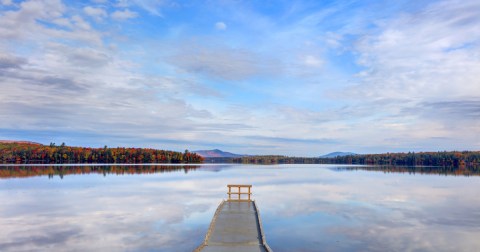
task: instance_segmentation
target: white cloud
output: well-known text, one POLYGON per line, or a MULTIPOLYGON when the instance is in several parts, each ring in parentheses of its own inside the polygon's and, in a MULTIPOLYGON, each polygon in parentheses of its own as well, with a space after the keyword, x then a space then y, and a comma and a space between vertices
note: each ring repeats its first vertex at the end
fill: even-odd
POLYGON ((57 25, 67 27, 71 27, 72 25, 71 21, 67 18, 57 18, 53 20, 52 19, 52 23, 53 23, 57 25))
POLYGON ((41 2, 37 1, 26 1, 18 5, 19 9, 15 11, 6 11, 0 18, 0 38, 21 39, 30 37, 30 34, 43 28, 37 23, 37 20, 49 21, 61 18, 65 11, 65 7, 61 1, 53 0, 41 2), (11 29, 11 27, 15 27, 15 29, 11 29))
POLYGON ((0 69, 17 69, 23 67, 21 66, 27 63, 27 60, 23 58, 14 56, 10 54, 4 53, 6 54, 1 53, 3 54, 0 54, 0 69))
POLYGON ((303 64, 309 67, 315 67, 317 68, 322 66, 323 64, 323 62, 318 58, 312 55, 307 55, 303 57, 303 64))
POLYGON ((115 4, 116 7, 123 8, 129 7, 131 5, 128 0, 117 0, 115 4))
POLYGON ((70 16, 65 6, 59 1, 54 0, 44 1, 45 2, 33 1, 22 2, 19 6, 15 6, 19 9, 5 12, 3 16, 0 16, 0 37, 6 45, 14 47, 19 46, 17 42, 22 41, 22 45, 36 46, 52 39, 62 39, 78 41, 101 45, 100 32, 90 29, 90 24, 78 15, 70 16), (51 23, 70 29, 56 29, 43 23, 51 23), (11 29, 8 27, 14 27, 17 29, 11 29))
POLYGON ((210 77, 228 80, 241 80, 270 74, 274 72, 278 74, 282 72, 279 63, 265 58, 249 50, 243 49, 230 48, 221 45, 207 44, 200 44, 190 40, 190 43, 184 43, 176 47, 176 52, 168 59, 170 63, 185 71, 195 74, 202 74, 210 77))
MULTIPOLYGON (((358 64, 364 68, 351 82, 356 84, 347 87, 337 99, 357 105, 348 109, 370 109, 370 116, 350 117, 344 124, 354 131, 350 137, 356 141, 379 146, 386 144, 397 149, 406 148, 418 148, 457 149, 474 148, 472 143, 480 140, 480 123, 475 117, 478 104, 472 101, 480 100, 480 45, 476 42, 480 40, 480 18, 477 14, 480 10, 479 1, 468 1, 461 5, 454 1, 434 2, 422 10, 390 17, 377 22, 377 27, 361 36, 353 51, 358 56, 358 64), (460 121, 464 123, 454 123, 460 121)), ((342 135, 347 137, 350 133, 342 135)))
MULTIPOLYGON (((193 22, 172 23, 160 28, 165 32, 143 37, 121 32, 126 26, 113 22, 104 22, 99 26, 91 24, 92 18, 98 21, 108 16, 114 20, 136 19, 142 30, 151 27, 140 15, 144 5, 158 13, 160 6, 168 6, 160 1, 119 1, 110 5, 119 8, 107 14, 106 7, 66 5, 56 0, 18 2, 0 14, 0 84, 3 91, 0 95, 0 126, 5 128, 44 129, 62 129, 68 132, 93 132, 97 134, 115 134, 125 138, 132 137, 131 126, 141 130, 143 139, 175 139, 190 143, 233 146, 233 151, 248 153, 245 149, 261 153, 312 153, 332 147, 319 146, 317 150, 312 150, 312 144, 331 139, 339 143, 334 146, 355 151, 362 148, 395 150, 415 146, 451 149, 464 143, 479 147, 478 101, 480 96, 480 49, 478 43, 480 39, 479 3, 467 1, 460 5, 450 1, 434 3, 410 13, 383 15, 380 21, 376 15, 359 20, 346 15, 335 5, 327 10, 311 11, 307 8, 278 20, 240 3, 231 3, 232 16, 212 16, 211 29, 228 29, 226 24, 235 23, 240 29, 234 35, 212 36, 204 35, 193 37, 189 31, 197 28, 193 22), (95 122, 110 131, 99 130, 95 122), (21 98, 30 96, 32 104, 21 98), (291 141, 299 145, 292 151, 291 141), (433 139, 446 139, 438 144, 433 139), (350 74, 356 71, 361 71, 355 77, 350 74), (452 118, 463 123, 454 124, 452 118), (306 141, 307 137, 318 141, 306 141)), ((167 12, 171 14, 186 6, 167 12)))
POLYGON ((138 16, 138 13, 128 10, 130 9, 126 9, 122 11, 120 11, 118 10, 112 13, 111 16, 113 19, 118 20, 124 20, 128 19, 135 18, 138 16))
POLYGON ((107 17, 107 13, 104 9, 100 8, 90 7, 92 6, 87 6, 83 8, 83 11, 88 15, 95 19, 95 20, 100 21, 104 18, 107 17))
POLYGON ((158 16, 162 16, 160 9, 163 6, 167 4, 171 4, 171 1, 161 0, 132 0, 132 3, 142 8, 150 13, 150 14, 158 16))
POLYGON ((20 4, 22 11, 26 14, 32 14, 36 16, 41 18, 46 19, 56 18, 62 16, 65 10, 65 6, 63 4, 61 0, 46 0, 44 1, 25 1, 20 4))
POLYGON ((218 30, 225 30, 227 29, 227 25, 223 22, 219 22, 215 23, 215 28, 218 30))
POLYGON ((371 97, 415 99, 419 101, 452 99, 475 96, 480 97, 480 60, 477 56, 480 50, 480 46, 476 43, 480 38, 480 17, 476 14, 480 9, 480 3, 473 1, 460 5, 455 1, 445 1, 432 4, 423 11, 412 14, 408 14, 382 22, 378 33, 366 36, 362 39, 357 48, 360 54, 359 63, 367 69, 359 76, 365 81, 359 87, 359 91, 371 97))
POLYGON ((90 24, 86 21, 80 16, 78 15, 76 15, 72 17, 72 21, 73 21, 76 27, 82 30, 90 30, 91 28, 90 24))
POLYGON ((6 6, 11 5, 12 5, 12 0, 3 0, 0 2, 4 5, 8 5, 6 6))
POLYGON ((328 32, 325 34, 325 38, 324 38, 327 45, 332 48, 339 48, 341 45, 342 36, 339 34, 337 34, 332 32, 328 32))
POLYGON ((121 8, 126 8, 131 7, 140 8, 148 12, 149 14, 157 16, 162 17, 161 10, 160 10, 162 6, 169 5, 174 5, 176 4, 170 1, 160 0, 117 0, 114 6, 121 8))
MULTIPOLYGON (((146 139, 169 139, 174 142, 185 137, 178 133, 179 124, 195 138, 203 138, 195 132, 195 124, 210 120, 210 112, 195 107, 183 98, 194 93, 196 97, 211 96, 207 88, 202 88, 194 78, 183 78, 172 75, 154 76, 138 73, 139 66, 131 60, 123 59, 116 50, 103 43, 103 33, 97 30, 79 15, 69 15, 63 5, 54 6, 55 0, 49 5, 25 2, 16 10, 8 12, 0 18, 1 27, 16 27, 15 31, 0 28, 1 43, 0 50, 0 87, 6 92, 0 92, 0 127, 27 130, 73 130, 90 134, 107 134, 103 129, 110 129, 108 134, 121 135, 128 139, 131 133, 130 126, 141 127, 146 139), (44 20, 70 26, 67 30, 53 26, 45 26, 35 20, 44 20), (28 45, 28 53, 24 58, 21 54, 22 45, 28 45), (131 116, 136 116, 133 120, 125 119, 131 116)), ((172 142, 171 149, 176 144, 172 142)))

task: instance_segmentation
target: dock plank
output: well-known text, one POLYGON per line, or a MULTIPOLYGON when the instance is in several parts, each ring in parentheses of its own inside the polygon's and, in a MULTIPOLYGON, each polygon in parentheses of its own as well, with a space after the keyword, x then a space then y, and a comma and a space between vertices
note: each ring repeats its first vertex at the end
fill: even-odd
POLYGON ((263 239, 260 220, 256 206, 254 201, 239 201, 232 200, 228 201, 223 201, 219 206, 210 226, 207 236, 203 244, 194 251, 214 252, 221 251, 241 252, 248 251, 258 251, 262 252, 267 251, 271 251, 263 239))

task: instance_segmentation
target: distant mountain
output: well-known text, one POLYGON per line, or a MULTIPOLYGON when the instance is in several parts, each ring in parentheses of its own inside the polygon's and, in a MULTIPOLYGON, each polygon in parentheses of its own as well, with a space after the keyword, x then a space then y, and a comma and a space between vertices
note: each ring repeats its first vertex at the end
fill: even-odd
POLYGON ((321 158, 334 158, 340 156, 357 155, 356 153, 348 152, 334 152, 321 156, 319 157, 321 158))
POLYGON ((0 140, 0 143, 11 143, 26 144, 41 145, 42 145, 42 144, 34 142, 29 141, 17 140, 0 140))
POLYGON ((191 151, 205 158, 227 157, 242 157, 247 155, 233 154, 235 153, 225 152, 218 149, 213 149, 215 150, 203 150, 191 151))

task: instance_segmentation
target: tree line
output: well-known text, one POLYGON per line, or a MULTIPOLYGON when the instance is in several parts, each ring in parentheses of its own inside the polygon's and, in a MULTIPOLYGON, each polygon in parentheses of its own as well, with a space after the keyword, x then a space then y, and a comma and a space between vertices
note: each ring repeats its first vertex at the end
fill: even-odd
POLYGON ((107 147, 101 148, 77 147, 67 146, 63 143, 59 146, 54 143, 46 145, 27 143, 0 143, 0 163, 9 164, 64 164, 87 163, 120 163, 124 164, 147 163, 202 163, 204 159, 200 156, 187 150, 184 152, 179 152, 146 148, 126 148, 122 147, 110 148, 107 147))
POLYGON ((222 158, 217 160, 214 158, 208 158, 205 162, 217 162, 220 160, 224 162, 254 164, 351 164, 374 165, 392 165, 415 166, 451 166, 455 167, 468 166, 480 166, 480 151, 449 151, 451 152, 444 151, 442 152, 419 152, 373 154, 367 154, 340 156, 329 158, 316 158, 294 157, 270 155, 260 156, 248 156, 232 158, 222 158))
POLYGON ((480 165, 480 151, 461 151, 463 152, 455 151, 444 151, 442 152, 421 152, 417 153, 413 152, 403 153, 369 154, 363 155, 352 155, 334 158, 330 161, 338 163, 354 164, 391 165, 424 166, 451 166, 455 167, 468 166, 476 166, 480 165))

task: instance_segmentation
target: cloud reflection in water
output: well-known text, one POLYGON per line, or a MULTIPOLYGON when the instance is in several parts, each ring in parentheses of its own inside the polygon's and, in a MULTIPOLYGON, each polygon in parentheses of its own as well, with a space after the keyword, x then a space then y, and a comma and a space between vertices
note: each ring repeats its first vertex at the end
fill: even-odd
POLYGON ((59 176, 4 179, 0 180, 0 251, 50 250, 61 251, 191 251, 202 241, 214 212, 221 199, 226 197, 226 184, 241 183, 253 184, 254 197, 259 205, 268 242, 274 251, 472 251, 479 247, 480 223, 480 203, 475 195, 480 189, 480 177, 460 177, 376 172, 359 170, 337 171, 336 166, 316 165, 288 165, 266 166, 229 165, 225 166, 204 166, 184 172, 154 173, 138 175, 102 175, 92 174, 59 176))

